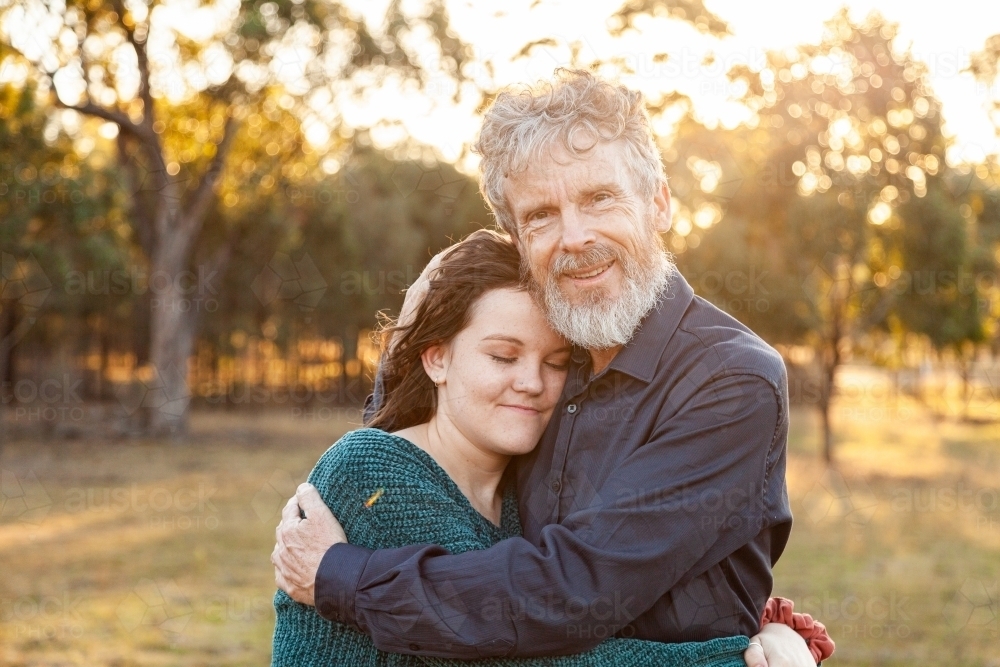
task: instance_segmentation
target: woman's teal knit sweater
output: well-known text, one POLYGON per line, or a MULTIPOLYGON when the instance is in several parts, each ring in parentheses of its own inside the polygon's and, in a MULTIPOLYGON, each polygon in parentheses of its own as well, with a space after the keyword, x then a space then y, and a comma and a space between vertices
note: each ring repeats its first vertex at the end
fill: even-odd
MULTIPOLYGON (((373 549, 401 547, 416 544, 437 544, 454 553, 487 548, 506 538, 521 535, 516 498, 510 489, 504 496, 501 525, 497 527, 476 511, 444 470, 425 452, 407 440, 376 429, 362 429, 346 434, 320 458, 309 478, 345 529, 350 543, 373 549)), ((742 636, 697 643, 669 644, 642 640, 610 638, 588 652, 569 656, 512 659, 454 660, 387 653, 376 649, 370 637, 348 626, 324 620, 314 608, 294 601, 279 590, 274 599, 277 617, 273 641, 272 667, 310 666, 389 667, 610 667, 744 667, 742 656, 749 640, 742 636)))

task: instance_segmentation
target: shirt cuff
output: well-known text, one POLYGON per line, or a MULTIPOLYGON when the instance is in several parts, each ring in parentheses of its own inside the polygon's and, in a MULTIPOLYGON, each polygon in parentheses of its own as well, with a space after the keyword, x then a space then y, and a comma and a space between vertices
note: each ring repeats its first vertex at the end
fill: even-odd
POLYGON ((355 604, 356 590, 362 574, 373 552, 369 549, 346 543, 338 543, 331 546, 324 555, 315 578, 315 606, 319 615, 328 620, 357 627, 355 604))

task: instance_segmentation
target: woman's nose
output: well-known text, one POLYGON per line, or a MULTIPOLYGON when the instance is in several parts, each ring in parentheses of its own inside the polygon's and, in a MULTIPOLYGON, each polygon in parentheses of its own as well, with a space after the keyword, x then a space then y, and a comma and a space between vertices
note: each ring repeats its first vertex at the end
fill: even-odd
POLYGON ((525 368, 518 376, 515 382, 514 388, 519 391, 532 394, 537 394, 542 392, 544 387, 542 376, 540 370, 532 365, 531 368, 525 368))

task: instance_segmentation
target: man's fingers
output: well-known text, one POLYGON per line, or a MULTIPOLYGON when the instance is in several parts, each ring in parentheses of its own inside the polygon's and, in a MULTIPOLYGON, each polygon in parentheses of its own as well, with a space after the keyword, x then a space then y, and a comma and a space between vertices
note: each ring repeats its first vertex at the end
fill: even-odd
POLYGON ((309 483, 303 483, 297 489, 295 498, 305 514, 307 519, 314 518, 317 512, 322 511, 329 513, 329 509, 324 502, 317 489, 309 483))
POLYGON ((279 533, 276 540, 274 551, 275 553, 279 553, 288 549, 284 538, 284 533, 279 533))
POLYGON ((289 589, 288 583, 280 570, 276 568, 275 571, 275 581, 278 588, 288 593, 289 589))
POLYGON ((298 503, 297 495, 290 498, 282 510, 282 521, 292 522, 300 520, 301 518, 299 514, 299 503, 298 503))
MULTIPOLYGON (((768 667, 766 658, 763 649, 759 643, 752 643, 746 650, 743 655, 747 667, 768 667)), ((750 642, 759 642, 759 639, 755 637, 750 642)))

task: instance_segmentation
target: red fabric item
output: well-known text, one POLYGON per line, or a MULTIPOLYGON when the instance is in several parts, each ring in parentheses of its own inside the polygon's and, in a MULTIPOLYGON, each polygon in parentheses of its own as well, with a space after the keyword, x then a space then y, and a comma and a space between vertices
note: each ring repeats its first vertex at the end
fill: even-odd
POLYGON ((809 613, 793 613, 794 603, 790 600, 779 597, 772 597, 767 601, 761 620, 761 627, 772 622, 782 623, 789 626, 804 638, 811 653, 817 664, 828 658, 834 653, 835 645, 828 633, 824 624, 812 618, 809 613))

